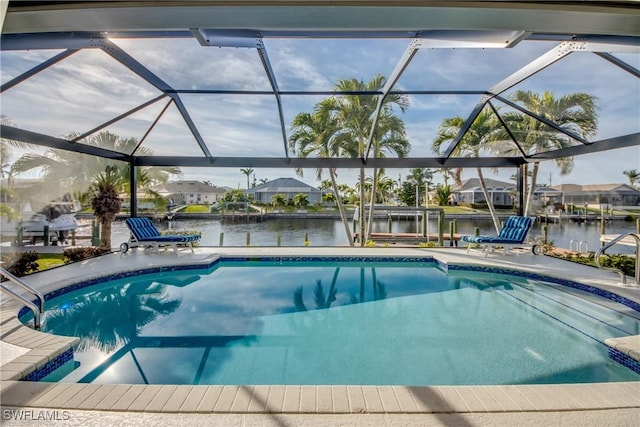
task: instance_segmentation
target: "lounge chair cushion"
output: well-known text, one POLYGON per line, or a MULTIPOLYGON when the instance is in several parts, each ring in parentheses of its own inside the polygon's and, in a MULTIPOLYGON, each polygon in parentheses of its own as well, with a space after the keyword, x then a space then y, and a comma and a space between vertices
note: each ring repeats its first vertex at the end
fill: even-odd
POLYGON ((533 218, 529 217, 513 216, 509 216, 506 220, 498 236, 488 236, 484 235, 476 236, 462 236, 461 240, 468 243, 489 244, 520 244, 524 242, 529 230, 533 224, 533 218))
POLYGON ((125 220, 127 225, 135 237, 137 241, 160 242, 174 242, 185 243, 197 241, 200 239, 200 235, 161 235, 159 231, 155 227, 149 218, 140 217, 142 218, 129 218, 125 220))

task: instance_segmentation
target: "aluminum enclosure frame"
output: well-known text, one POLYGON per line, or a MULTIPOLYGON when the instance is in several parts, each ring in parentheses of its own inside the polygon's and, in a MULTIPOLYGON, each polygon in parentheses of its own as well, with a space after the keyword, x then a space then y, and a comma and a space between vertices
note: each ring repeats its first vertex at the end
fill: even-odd
POLYGON ((101 49, 161 92, 158 96, 97 126, 71 141, 3 125, 0 129, 3 137, 47 147, 72 151, 129 162, 133 166, 259 167, 272 168, 345 168, 480 167, 484 168, 513 167, 518 168, 527 163, 640 145, 640 132, 599 141, 588 141, 563 129, 554 123, 506 100, 500 94, 573 52, 587 51, 640 79, 640 70, 612 55, 617 52, 640 52, 640 10, 634 1, 587 2, 449 1, 375 1, 368 2, 332 0, 327 2, 314 0, 282 2, 202 1, 130 2, 83 1, 71 2, 9 2, 2 24, 1 50, 58 49, 62 52, 0 86, 0 94, 17 86, 31 77, 84 49, 101 49), (285 95, 336 95, 338 92, 298 91, 281 91, 262 40, 270 37, 361 38, 401 38, 409 40, 409 44, 381 91, 377 92, 378 102, 363 156, 349 159, 327 158, 290 158, 281 97, 285 95), (147 38, 194 38, 204 46, 228 46, 256 49, 272 91, 191 90, 172 87, 110 40, 118 37, 147 38), (455 139, 440 157, 404 158, 373 158, 369 156, 384 98, 391 94, 478 94, 479 99, 455 139), (283 157, 217 157, 212 154, 179 95, 189 93, 213 94, 218 93, 268 95, 275 97, 284 147, 283 157), (394 85, 420 48, 476 47, 481 48, 511 48, 524 40, 558 41, 557 46, 490 88, 473 91, 394 91, 394 85), (491 100, 497 100, 521 111, 582 144, 549 152, 527 154, 513 136, 512 141, 522 154, 518 157, 453 158, 456 148, 480 112, 487 106, 496 111, 491 100), (154 127, 170 103, 174 104, 203 154, 199 157, 137 156, 84 145, 78 141, 164 98, 170 100, 144 136, 154 127))

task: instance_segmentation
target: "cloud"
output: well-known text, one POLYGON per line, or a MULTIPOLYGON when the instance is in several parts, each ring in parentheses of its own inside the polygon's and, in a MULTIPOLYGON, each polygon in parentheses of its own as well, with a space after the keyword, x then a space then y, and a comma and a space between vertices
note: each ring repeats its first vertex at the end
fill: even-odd
MULTIPOLYGON (((3 112, 19 127, 58 136, 74 131, 84 132, 160 94, 154 87, 99 50, 86 50, 76 54, 3 93, 0 101, 3 112)), ((329 91, 339 79, 352 78, 368 81, 377 74, 389 75, 408 44, 408 40, 286 39, 265 39, 265 46, 281 90, 329 91)), ((183 89, 271 90, 257 50, 245 49, 201 47, 194 39, 154 39, 116 40, 117 44, 173 87, 183 89)), ((274 95, 182 94, 181 98, 211 152, 217 156, 284 157, 284 148, 274 95)), ((573 53, 510 90, 552 90, 557 96, 583 90, 598 97, 599 131, 596 140, 640 131, 640 83, 638 79, 592 53, 573 53)), ((512 49, 426 49, 419 52, 399 80, 396 88, 411 90, 486 90, 555 46, 554 42, 524 42, 512 49)), ((456 116, 467 117, 481 97, 477 95, 410 95, 411 105, 403 117, 412 147, 411 157, 432 156, 431 144, 443 119, 456 116)), ((640 159, 636 148, 577 157, 574 173, 561 179, 606 182, 623 181, 622 169, 640 169, 640 159), (597 168, 601 176, 586 173, 598 159, 607 159, 611 167, 597 168)), ((201 155, 201 151, 183 118, 172 105, 154 128, 145 144, 159 155, 201 155)), ((2 52, 2 82, 7 81, 54 54, 51 50, 26 52, 2 52)), ((142 137, 167 101, 161 101, 154 106, 110 127, 123 137, 142 137)), ((326 96, 283 96, 286 132, 290 134, 290 122, 299 112, 309 111, 326 96)), ((221 184, 233 187, 243 179, 230 170, 185 168, 185 178, 215 176, 221 184)), ((262 177, 294 176, 294 171, 287 169, 260 169, 262 177)), ((354 182, 358 171, 340 171, 340 178, 354 182)), ((619 55, 637 67, 639 55, 619 55)), ((557 174, 552 162, 543 163, 544 169, 557 174)), ((314 171, 305 171, 305 180, 315 180, 314 171)))

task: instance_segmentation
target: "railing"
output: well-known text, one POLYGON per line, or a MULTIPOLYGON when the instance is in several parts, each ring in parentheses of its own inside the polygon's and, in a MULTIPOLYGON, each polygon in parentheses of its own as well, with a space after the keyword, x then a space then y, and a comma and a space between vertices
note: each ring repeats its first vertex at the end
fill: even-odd
POLYGON ((569 250, 573 252, 574 244, 575 242, 575 252, 581 253, 588 253, 589 249, 588 243, 587 241, 571 239, 569 243, 569 250), (584 246, 584 252, 583 249, 583 244, 584 246))
POLYGON ((595 254, 595 263, 597 267, 602 269, 614 271, 618 273, 621 276, 622 284, 626 284, 626 278, 625 274, 620 270, 615 268, 605 267, 601 267, 599 258, 604 252, 604 251, 617 243, 623 239, 629 236, 635 238, 636 248, 635 277, 636 285, 640 285, 640 238, 638 234, 632 233, 625 233, 615 238, 600 248, 598 250, 595 254))
POLYGON ((44 302, 45 300, 43 294, 26 284, 26 283, 3 268, 0 268, 0 276, 3 276, 7 278, 9 282, 19 286, 33 295, 38 299, 39 303, 38 305, 12 290, 5 285, 6 282, 0 285, 0 289, 8 295, 22 303, 32 310, 34 317, 34 327, 38 330, 41 326, 41 314, 44 313, 44 302))

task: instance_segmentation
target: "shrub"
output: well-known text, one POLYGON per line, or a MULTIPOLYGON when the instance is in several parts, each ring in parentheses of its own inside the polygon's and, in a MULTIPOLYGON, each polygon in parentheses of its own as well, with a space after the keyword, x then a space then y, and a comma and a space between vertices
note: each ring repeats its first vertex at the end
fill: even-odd
POLYGON ((210 211, 210 207, 205 205, 189 205, 182 209, 181 212, 190 213, 209 213, 210 211))
POLYGON ((14 275, 19 277, 38 271, 39 267, 37 262, 38 258, 37 252, 33 251, 27 251, 29 252, 14 253, 4 258, 4 262, 7 271, 14 275))
MULTIPOLYGON (((626 276, 634 276, 635 270, 635 258, 631 256, 620 254, 614 254, 612 255, 604 255, 600 258, 601 264, 604 267, 615 268, 621 270, 626 276)), ((582 264, 591 266, 595 266, 594 253, 590 253, 586 255, 572 254, 561 255, 557 254, 553 254, 555 257, 582 264)))
POLYGON ((100 256, 106 253, 110 252, 110 250, 105 248, 93 247, 81 247, 79 248, 69 248, 64 250, 62 255, 62 259, 65 264, 84 260, 100 256))
POLYGON ((433 241, 428 241, 430 242, 420 242, 418 245, 419 248, 433 248, 438 247, 438 246, 437 242, 433 241))
POLYGON ((607 256, 601 258, 601 266, 608 267, 618 269, 622 271, 626 275, 630 276, 634 276, 635 270, 635 261, 634 257, 618 254, 607 256))

